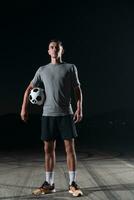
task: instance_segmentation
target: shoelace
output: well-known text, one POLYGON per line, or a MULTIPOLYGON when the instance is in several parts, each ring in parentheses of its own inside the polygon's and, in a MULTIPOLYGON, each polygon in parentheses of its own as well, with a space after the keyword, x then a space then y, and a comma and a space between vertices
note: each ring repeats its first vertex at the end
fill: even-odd
POLYGON ((48 187, 49 185, 49 184, 46 180, 42 185, 41 187, 48 187))
POLYGON ((73 181, 71 185, 72 186, 76 189, 78 189, 78 188, 77 184, 73 181))

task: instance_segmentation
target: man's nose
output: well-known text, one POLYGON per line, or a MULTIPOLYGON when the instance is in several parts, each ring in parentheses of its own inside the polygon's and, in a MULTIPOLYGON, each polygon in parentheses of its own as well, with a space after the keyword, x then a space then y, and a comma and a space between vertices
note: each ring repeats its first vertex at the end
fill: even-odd
POLYGON ((55 51, 55 52, 59 50, 55 47, 54 48, 53 50, 55 51))

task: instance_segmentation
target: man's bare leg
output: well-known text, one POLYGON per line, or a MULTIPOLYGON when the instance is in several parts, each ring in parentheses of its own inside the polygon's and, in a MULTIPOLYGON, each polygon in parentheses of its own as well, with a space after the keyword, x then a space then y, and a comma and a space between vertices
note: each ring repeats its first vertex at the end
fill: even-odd
POLYGON ((69 139, 71 140, 64 140, 65 147, 67 158, 67 165, 69 173, 69 193, 70 193, 74 196, 76 197, 84 195, 83 194, 83 192, 79 189, 77 184, 76 183, 76 164, 77 164, 75 149, 74 143, 74 139, 69 139))
POLYGON ((45 159, 45 169, 46 177, 45 177, 47 182, 52 185, 54 182, 54 170, 56 159, 55 155, 56 141, 44 141, 44 145, 45 159))
POLYGON ((43 184, 39 188, 35 189, 32 193, 35 195, 46 194, 50 193, 55 192, 54 179, 54 175, 55 159, 55 153, 56 141, 44 141, 44 145, 45 159, 45 180, 43 184))

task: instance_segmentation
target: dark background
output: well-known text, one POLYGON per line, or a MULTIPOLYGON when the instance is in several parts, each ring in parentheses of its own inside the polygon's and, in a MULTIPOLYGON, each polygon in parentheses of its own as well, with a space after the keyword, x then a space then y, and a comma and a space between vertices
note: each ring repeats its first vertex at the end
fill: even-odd
POLYGON ((47 53, 48 43, 50 39, 57 38, 63 41, 65 52, 63 60, 67 62, 74 63, 77 67, 84 99, 83 104, 83 109, 84 117, 82 122, 78 125, 79 136, 81 144, 88 145, 112 145, 114 144, 126 146, 132 144, 133 146, 133 123, 134 95, 133 90, 134 80, 133 76, 134 72, 134 61, 133 57, 134 51, 134 4, 127 1, 83 1, 79 2, 75 1, 36 1, 5 1, 0 7, 0 83, 1 87, 0 104, 0 117, 1 137, 0 141, 1 147, 33 145, 40 144, 40 124, 41 108, 36 106, 30 105, 30 112, 31 118, 27 124, 22 123, 19 116, 24 92, 39 66, 46 64, 50 61, 47 53))

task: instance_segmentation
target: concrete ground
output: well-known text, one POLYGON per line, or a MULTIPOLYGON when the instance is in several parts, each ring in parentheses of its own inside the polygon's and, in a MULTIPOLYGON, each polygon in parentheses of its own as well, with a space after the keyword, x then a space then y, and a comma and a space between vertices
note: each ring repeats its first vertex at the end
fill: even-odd
MULTIPOLYGON (((82 147, 76 150, 77 154, 78 165, 77 170, 77 178, 78 184, 81 188, 85 196, 79 197, 80 200, 88 200, 86 199, 95 200, 134 200, 134 151, 129 151, 111 150, 108 148, 103 149, 95 148, 82 147)), ((36 199, 40 200, 44 199, 47 200, 62 200, 75 199, 68 192, 68 172, 67 170, 65 154, 62 148, 56 151, 57 159, 55 171, 55 183, 57 192, 52 194, 38 196, 34 196, 31 194, 34 188, 38 187, 43 183, 45 175, 44 170, 44 155, 42 150, 32 149, 26 149, 12 150, 8 151, 2 150, 0 152, 0 199, 5 200, 18 200, 22 199, 29 200, 36 199)))

